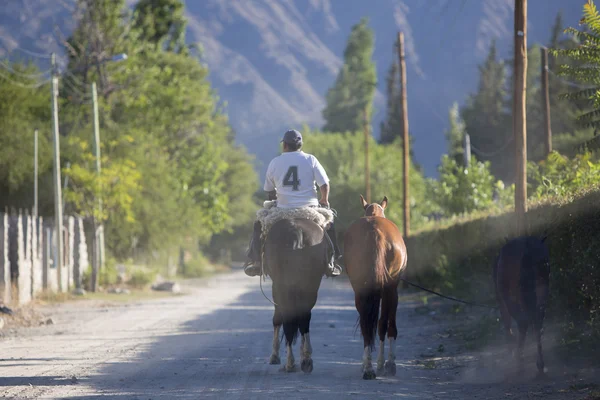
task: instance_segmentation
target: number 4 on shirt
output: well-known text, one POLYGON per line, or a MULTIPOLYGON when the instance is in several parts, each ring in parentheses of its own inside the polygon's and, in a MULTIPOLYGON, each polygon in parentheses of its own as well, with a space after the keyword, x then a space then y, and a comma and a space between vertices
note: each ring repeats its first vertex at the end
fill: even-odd
POLYGON ((293 191, 298 191, 299 189, 300 182, 298 179, 298 170, 297 166, 290 166, 283 180, 283 186, 291 186, 293 191))

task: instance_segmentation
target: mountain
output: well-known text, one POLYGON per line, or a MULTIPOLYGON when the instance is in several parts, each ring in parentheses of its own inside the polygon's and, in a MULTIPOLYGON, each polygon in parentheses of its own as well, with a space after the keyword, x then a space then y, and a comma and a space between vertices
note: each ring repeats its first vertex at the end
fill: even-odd
MULTIPOLYGON (((477 86, 479 64, 486 55, 490 41, 495 37, 501 57, 509 57, 512 46, 514 0, 379 0, 372 2, 351 0, 186 0, 188 23, 187 41, 202 44, 204 61, 210 68, 210 79, 221 99, 227 102, 227 110, 238 141, 255 154, 261 163, 258 167, 262 175, 270 158, 277 154, 279 138, 288 127, 301 128, 303 122, 313 127, 321 127, 325 93, 333 83, 341 63, 345 42, 352 26, 363 16, 368 16, 376 38, 375 58, 379 81, 372 126, 377 137, 379 123, 384 117, 384 89, 386 71, 395 57, 393 46, 398 30, 404 31, 407 62, 407 84, 410 131, 415 138, 414 153, 427 175, 434 176, 439 159, 446 149, 444 131, 448 125, 447 111, 454 101, 462 103, 477 86)), ((0 56, 27 57, 45 65, 48 59, 41 57, 51 51, 63 54, 56 38, 68 35, 73 26, 71 14, 76 0, 4 0, 0 10, 0 56)), ((577 26, 584 0, 528 0, 528 45, 547 42, 555 15, 561 10, 566 26, 577 26)))

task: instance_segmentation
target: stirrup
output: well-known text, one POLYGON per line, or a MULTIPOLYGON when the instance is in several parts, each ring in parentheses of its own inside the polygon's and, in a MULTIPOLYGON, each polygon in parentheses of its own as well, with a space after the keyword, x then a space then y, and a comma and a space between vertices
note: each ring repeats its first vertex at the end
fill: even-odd
POLYGON ((342 269, 338 264, 334 262, 335 263, 329 263, 326 270, 325 275, 329 277, 335 277, 341 275, 342 269))
POLYGON ((262 273, 262 268, 260 265, 256 265, 254 262, 250 262, 246 264, 248 265, 244 265, 244 270, 245 274, 252 277, 255 276, 260 276, 262 273))

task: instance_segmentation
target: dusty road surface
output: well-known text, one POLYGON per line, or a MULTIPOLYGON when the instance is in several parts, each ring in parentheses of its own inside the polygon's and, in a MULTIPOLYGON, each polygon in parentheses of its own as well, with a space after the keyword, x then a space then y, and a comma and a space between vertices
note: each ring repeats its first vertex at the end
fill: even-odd
MULTIPOLYGON (((344 278, 324 279, 312 320, 312 338, 314 369, 312 374, 279 372, 279 367, 267 364, 271 349, 272 329, 272 306, 260 293, 258 279, 247 277, 240 271, 207 279, 204 284, 190 289, 190 294, 108 307, 85 307, 81 301, 63 304, 50 309, 55 325, 23 330, 15 337, 0 339, 0 395, 9 398, 45 398, 92 399, 103 396, 118 399, 195 399, 202 398, 235 399, 346 399, 350 398, 453 399, 591 399, 593 389, 589 382, 549 366, 550 380, 542 382, 503 383, 502 373, 496 368, 499 356, 474 355, 464 351, 452 331, 461 321, 436 309, 435 303, 427 312, 418 312, 418 298, 401 298, 398 314, 400 336, 397 342, 397 376, 369 381, 361 380, 360 364, 362 341, 359 333, 355 333, 356 312, 350 287, 344 278)), ((266 281, 265 291, 270 297, 270 282, 266 281)), ((285 358, 285 346, 280 357, 285 358)), ((296 347, 296 362, 300 358, 296 347)))

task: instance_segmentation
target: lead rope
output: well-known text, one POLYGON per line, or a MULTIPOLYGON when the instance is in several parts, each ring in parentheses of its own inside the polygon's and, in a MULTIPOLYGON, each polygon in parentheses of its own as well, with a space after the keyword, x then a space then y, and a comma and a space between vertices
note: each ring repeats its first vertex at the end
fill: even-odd
POLYGON ((259 277, 259 281, 260 289, 263 295, 269 302, 275 306, 277 306, 277 304, 268 297, 265 293, 263 289, 262 284, 263 279, 265 279, 266 281, 264 270, 264 246, 265 246, 264 242, 261 237, 261 276, 259 277))
POLYGON ((431 293, 440 297, 468 305, 487 308, 492 309, 498 309, 498 307, 482 304, 474 303, 448 296, 439 293, 416 284, 409 281, 404 278, 400 278, 400 279, 408 284, 417 288, 424 291, 431 293))

